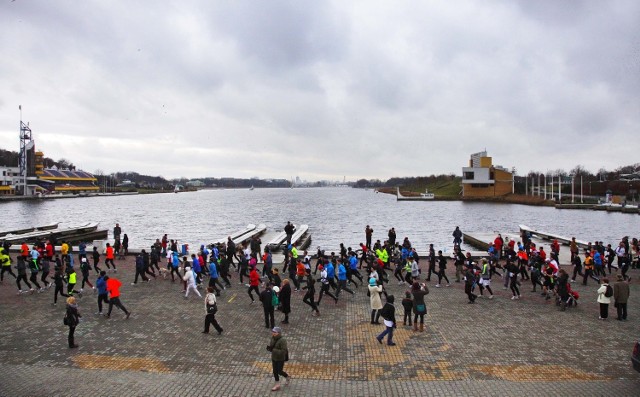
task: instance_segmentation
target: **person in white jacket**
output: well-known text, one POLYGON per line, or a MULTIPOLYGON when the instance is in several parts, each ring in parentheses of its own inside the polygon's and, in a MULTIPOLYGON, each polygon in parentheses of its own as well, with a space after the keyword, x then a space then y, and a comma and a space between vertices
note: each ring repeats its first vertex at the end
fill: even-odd
POLYGON ((187 299, 189 294, 189 291, 192 290, 199 296, 197 297, 201 297, 201 295, 197 289, 195 276, 194 273, 189 266, 185 266, 185 274, 182 281, 186 281, 186 286, 185 299, 187 299))
POLYGON ((611 297, 613 293, 611 290, 611 296, 606 296, 606 293, 609 288, 613 289, 609 285, 609 281, 606 277, 602 279, 602 284, 597 291, 598 295, 597 301, 600 307, 600 313, 599 320, 606 320, 608 317, 608 307, 611 301, 611 297))

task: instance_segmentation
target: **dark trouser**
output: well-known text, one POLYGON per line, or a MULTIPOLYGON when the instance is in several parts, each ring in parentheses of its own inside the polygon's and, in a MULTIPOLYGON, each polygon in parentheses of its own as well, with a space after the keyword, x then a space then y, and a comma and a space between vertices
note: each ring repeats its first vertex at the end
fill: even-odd
POLYGON ((380 314, 380 310, 374 309, 372 309, 371 312, 371 322, 372 324, 377 323, 379 322, 380 314))
POLYGON ((470 302, 474 302, 477 297, 472 291, 472 285, 465 284, 465 293, 467 294, 469 301, 470 302))
POLYGON ((101 270, 98 266, 99 262, 99 259, 95 260, 94 261, 93 266, 96 273, 98 274, 102 271, 101 270))
POLYGON ((138 276, 140 276, 144 282, 150 280, 144 275, 144 271, 142 270, 136 270, 134 281, 134 283, 135 285, 138 281, 138 276))
POLYGON ((113 260, 114 259, 106 259, 105 262, 106 267, 109 269, 111 268, 110 265, 110 264, 112 265, 114 270, 116 269, 116 266, 113 260))
POLYGON ((109 308, 107 316, 110 316, 114 305, 123 311, 128 315, 129 313, 127 310, 120 301, 119 297, 114 297, 116 298, 111 298, 109 302, 109 308))
MULTIPOLYGON (((362 284, 363 280, 363 277, 359 271, 358 269, 351 269, 350 274, 349 280, 355 284, 351 276, 356 276, 362 284)), ((356 286, 357 288, 357 285, 356 286)))
POLYGON ((250 297, 253 303, 255 300, 253 296, 252 291, 256 291, 257 296, 258 296, 259 298, 260 294, 258 286, 250 286, 247 292, 250 297))
POLYGON ((393 327, 386 327, 384 331, 379 335, 377 336, 377 340, 382 341, 385 336, 388 335, 387 340, 387 344, 390 345, 393 343, 393 339, 392 341, 393 335, 393 327))
POLYGON ((582 267, 580 266, 574 266, 573 274, 572 279, 573 280, 575 280, 577 275, 584 277, 584 275, 582 272, 582 267))
POLYGON ((615 303, 615 306, 617 310, 617 319, 620 320, 626 320, 627 318, 627 304, 626 302, 624 303, 615 303))
POLYGON ((402 272, 402 266, 398 265, 397 265, 394 271, 394 276, 397 280, 401 282, 403 281, 402 272))
POLYGON ((220 276, 225 283, 227 287, 230 287, 231 285, 230 281, 227 274, 222 274, 221 272, 220 276))
POLYGON ((30 289, 32 288, 31 284, 27 281, 26 275, 18 275, 18 276, 16 279, 17 286, 20 291, 21 289, 21 280, 24 281, 28 288, 30 289))
POLYGON ((411 315, 412 313, 409 309, 408 311, 404 311, 403 324, 406 325, 408 321, 408 325, 412 326, 412 322, 411 315))
POLYGON ((431 262, 429 263, 427 279, 425 280, 430 281, 431 279, 431 275, 434 274, 434 275, 438 273, 436 272, 435 267, 435 262, 431 262))
POLYGON ((317 303, 319 305, 324 294, 326 294, 334 299, 337 304, 338 298, 332 294, 329 290, 329 284, 323 284, 322 288, 321 289, 317 303))
POLYGON ((441 283, 443 277, 447 282, 447 284, 450 284, 450 282, 448 278, 445 273, 445 269, 440 269, 438 273, 438 284, 442 284, 441 283))
POLYGON ((81 289, 83 289, 85 284, 86 283, 89 287, 93 288, 93 286, 91 282, 90 282, 88 278, 89 278, 88 271, 85 273, 84 271, 82 274, 82 280, 81 289))
POLYGON ((102 313, 103 309, 102 303, 108 304, 109 303, 108 294, 106 293, 102 294, 99 294, 98 297, 98 309, 99 313, 102 313))
POLYGON ((13 276, 15 278, 17 278, 17 276, 13 273, 10 265, 5 266, 3 265, 1 270, 0 273, 0 281, 2 281, 4 277, 4 273, 7 272, 13 276))
POLYGON ((584 274, 583 281, 583 285, 587 285, 587 281, 589 277, 590 277, 596 281, 597 282, 601 281, 597 277, 593 275, 593 270, 589 269, 585 269, 584 274))
POLYGON ((520 290, 519 292, 518 285, 517 274, 514 274, 510 281, 510 288, 512 292, 513 296, 519 296, 520 294, 520 290))
POLYGON ((76 284, 74 283, 75 284, 68 283, 67 286, 67 295, 68 293, 70 297, 71 296, 75 293, 78 293, 78 291, 75 291, 74 288, 76 284))
POLYGON ((74 339, 74 334, 76 326, 69 326, 68 340, 68 344, 70 348, 75 346, 74 339))
POLYGON ((62 297, 68 297, 69 295, 64 293, 64 290, 63 285, 57 285, 55 286, 54 297, 54 303, 57 303, 57 298, 59 293, 62 297))
POLYGON ((218 333, 222 333, 223 331, 222 327, 220 326, 215 317, 215 313, 210 313, 205 316, 205 324, 204 331, 208 333, 210 328, 211 323, 214 327, 218 333))
MULTIPOLYGON (((302 276, 296 276, 292 277, 292 280, 294 284, 294 286, 296 290, 300 289, 301 282, 303 278, 302 276)), ((291 277, 291 275, 289 276, 291 277)))
POLYGON ((307 293, 303 298, 303 303, 304 303, 310 306, 314 311, 319 312, 319 311, 316 304, 315 303, 314 299, 314 295, 310 293, 307 293))
POLYGON ((38 273, 36 272, 32 272, 30 277, 30 281, 38 288, 36 289, 41 289, 41 287, 37 280, 38 273))
POLYGON ((272 360, 272 366, 274 378, 276 382, 279 382, 279 376, 284 376, 282 377, 287 378, 290 376, 283 370, 285 363, 285 361, 276 361, 272 360))
POLYGON ((347 285, 347 281, 345 280, 339 280, 338 282, 338 286, 336 294, 338 297, 342 289, 349 293, 353 295, 354 293, 354 291, 348 288, 347 285))
POLYGON ((218 278, 214 278, 210 277, 209 280, 208 286, 213 288, 216 294, 220 294, 220 289, 216 286, 219 285, 221 289, 222 288, 223 288, 222 284, 218 281, 218 278))
POLYGON ((172 265, 170 273, 171 272, 172 281, 175 281, 174 274, 178 277, 178 280, 181 280, 181 276, 179 272, 178 267, 173 267, 172 265))
POLYGON ((244 277, 249 277, 248 271, 247 268, 241 268, 239 274, 239 282, 242 283, 243 283, 244 277))
POLYGON ((607 317, 608 319, 608 304, 601 303, 599 304, 600 310, 600 318, 606 319, 607 317))
POLYGON ((273 305, 269 307, 263 307, 265 323, 265 328, 272 328, 275 326, 274 311, 273 305))
POLYGON ((41 281, 45 284, 45 288, 47 286, 49 286, 50 282, 47 281, 47 278, 49 274, 49 271, 44 271, 42 272, 41 281))
MULTIPOLYGON (((417 323, 419 318, 420 321, 420 324, 424 324, 424 314, 414 314, 414 323, 418 324, 417 323)), ((411 324, 412 323, 408 324, 411 325, 411 324)))
POLYGON ((154 271, 152 266, 150 267, 145 267, 144 272, 144 274, 148 274, 155 278, 156 278, 156 275, 154 271))
POLYGON ((629 278, 626 274, 629 268, 628 262, 627 264, 626 262, 622 264, 621 269, 621 273, 624 279, 626 280, 629 278))

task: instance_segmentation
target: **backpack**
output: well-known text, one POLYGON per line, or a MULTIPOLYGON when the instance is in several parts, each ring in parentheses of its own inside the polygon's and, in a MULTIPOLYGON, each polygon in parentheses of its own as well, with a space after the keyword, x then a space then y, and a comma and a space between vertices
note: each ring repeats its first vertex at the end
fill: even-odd
POLYGON ((605 297, 609 298, 613 296, 613 288, 609 285, 607 285, 606 288, 606 290, 604 294, 605 297))

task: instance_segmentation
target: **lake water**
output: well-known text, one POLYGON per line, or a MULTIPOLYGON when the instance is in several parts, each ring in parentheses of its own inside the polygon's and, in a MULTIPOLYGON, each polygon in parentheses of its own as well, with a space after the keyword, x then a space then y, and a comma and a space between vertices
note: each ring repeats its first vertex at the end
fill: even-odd
POLYGON ((100 227, 112 230, 117 221, 130 239, 130 246, 136 248, 147 247, 166 232, 169 237, 191 245, 215 241, 243 228, 248 224, 266 224, 269 231, 282 230, 287 221, 297 224, 308 224, 313 237, 311 249, 321 246, 328 251, 336 250, 341 242, 354 248, 364 241, 364 228, 368 223, 374 230, 373 239, 386 239, 388 230, 393 226, 400 241, 406 236, 423 253, 431 242, 437 249, 452 248, 451 234, 456 225, 466 232, 516 232, 520 223, 540 230, 589 241, 601 240, 607 243, 617 243, 624 235, 639 236, 640 219, 639 215, 586 210, 558 210, 554 208, 492 203, 474 203, 454 201, 416 202, 397 202, 394 196, 367 190, 348 188, 302 188, 297 189, 232 189, 162 194, 66 199, 0 203, 2 218, 0 230, 5 230, 57 222, 68 226, 91 221, 100 222, 100 227))

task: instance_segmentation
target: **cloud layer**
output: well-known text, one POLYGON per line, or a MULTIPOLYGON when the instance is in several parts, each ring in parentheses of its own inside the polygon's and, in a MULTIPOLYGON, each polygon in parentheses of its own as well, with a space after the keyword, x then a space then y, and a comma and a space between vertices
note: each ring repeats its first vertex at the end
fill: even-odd
POLYGON ((17 1, 0 4, 0 136, 4 149, 18 150, 18 105, 23 105, 23 119, 30 122, 39 149, 52 158, 67 158, 88 171, 131 171, 168 177, 271 177, 333 180, 460 173, 470 154, 486 148, 497 163, 525 171, 570 168, 580 163, 592 171, 638 162, 636 136, 640 126, 640 3, 636 1, 583 2, 521 1, 394 2, 198 1, 137 2, 17 1))

